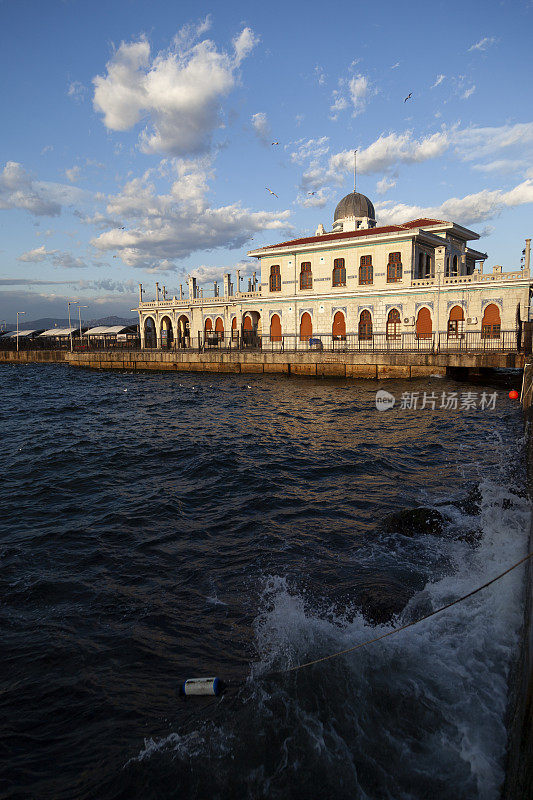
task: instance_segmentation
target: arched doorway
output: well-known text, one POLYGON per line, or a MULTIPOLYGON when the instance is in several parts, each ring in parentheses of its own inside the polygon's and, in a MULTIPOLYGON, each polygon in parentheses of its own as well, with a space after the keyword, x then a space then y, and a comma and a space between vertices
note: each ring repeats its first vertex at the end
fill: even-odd
POLYGON ((400 339, 401 335, 400 330, 400 312, 396 309, 391 309, 388 314, 387 318, 386 329, 386 340, 396 340, 400 339))
POLYGON ((215 322, 215 331, 219 339, 219 340, 223 340, 224 336, 224 323, 222 318, 218 316, 215 322))
POLYGON ((190 346, 190 325, 188 317, 182 314, 178 319, 177 325, 178 347, 183 348, 190 346))
POLYGON ((312 320, 310 314, 305 311, 301 318, 300 323, 300 341, 308 341, 312 336, 312 320))
POLYGON ((261 345, 261 339, 260 314, 256 311, 251 311, 244 314, 242 325, 242 340, 244 345, 256 347, 261 345))
POLYGON ((463 336, 464 322, 464 311, 462 307, 458 305, 452 307, 449 315, 447 332, 448 334, 448 338, 459 338, 463 336))
POLYGON ((162 318, 161 323, 160 331, 161 337, 161 347, 164 349, 169 349, 172 345, 174 340, 172 324, 170 317, 166 316, 162 318))
POLYGON ((234 316, 231 323, 231 332, 232 340, 234 340, 238 339, 237 321, 237 317, 235 316, 234 316))
POLYGON ((499 308, 496 304, 490 303, 485 309, 482 321, 481 337, 485 339, 489 339, 500 338, 501 328, 501 321, 499 308))
POLYGON ((334 340, 339 339, 346 339, 346 323, 344 314, 341 311, 337 311, 334 316, 333 320, 332 329, 332 335, 334 340))
POLYGON ((157 339, 156 328, 155 323, 153 318, 147 317, 144 323, 144 348, 153 348, 157 347, 157 339))
POLYGON ((432 321, 430 312, 428 308, 423 307, 419 310, 416 323, 416 335, 418 339, 430 339, 432 336, 432 321))
POLYGON ((369 310, 366 309, 361 312, 359 320, 358 328, 358 332, 359 340, 367 341, 372 340, 372 319, 371 314, 369 310))
POLYGON ((282 342, 282 337, 281 320, 279 314, 273 314, 271 318, 270 325, 270 338, 271 342, 282 342))

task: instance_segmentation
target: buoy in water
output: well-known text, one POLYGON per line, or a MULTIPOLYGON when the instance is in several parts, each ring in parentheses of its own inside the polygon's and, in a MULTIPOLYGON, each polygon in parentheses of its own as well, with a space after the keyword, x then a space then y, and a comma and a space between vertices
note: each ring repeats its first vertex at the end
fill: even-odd
POLYGON ((207 696, 218 696, 221 692, 223 687, 222 683, 218 677, 211 677, 207 678, 195 678, 186 680, 180 687, 179 692, 180 696, 207 696))

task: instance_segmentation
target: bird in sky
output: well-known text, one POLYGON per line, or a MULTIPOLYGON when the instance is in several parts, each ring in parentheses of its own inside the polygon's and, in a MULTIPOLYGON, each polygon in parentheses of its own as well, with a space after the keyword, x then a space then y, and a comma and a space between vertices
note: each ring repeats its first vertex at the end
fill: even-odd
POLYGON ((308 195, 316 195, 317 192, 315 191, 311 192, 307 192, 308 195))
POLYGON ((404 103, 412 97, 412 93, 408 93, 410 94, 404 99, 404 103))
POLYGON ((270 194, 273 195, 279 199, 277 194, 270 189, 271 188, 265 187, 267 191, 269 191, 270 194))
POLYGON ((119 230, 125 230, 125 227, 120 227, 119 230))
POLYGON ((276 142, 272 142, 272 145, 279 145, 279 141, 274 141, 276 142))

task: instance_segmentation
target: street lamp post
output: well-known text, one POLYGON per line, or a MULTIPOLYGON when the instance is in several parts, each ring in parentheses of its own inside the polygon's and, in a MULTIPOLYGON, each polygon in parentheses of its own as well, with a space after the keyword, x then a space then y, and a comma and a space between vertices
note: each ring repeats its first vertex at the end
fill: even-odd
POLYGON ((19 315, 23 315, 23 314, 27 313, 23 311, 18 311, 16 312, 17 316, 17 338, 16 336, 17 342, 17 353, 19 350, 19 315))
POLYGON ((68 309, 69 332, 70 342, 70 350, 72 353, 73 349, 73 343, 72 332, 71 323, 70 306, 79 302, 78 300, 69 300, 67 301, 68 309))
POLYGON ((81 308, 88 308, 88 306, 84 305, 82 306, 78 305, 79 317, 79 324, 80 342, 81 345, 82 341, 82 332, 81 313, 81 308))

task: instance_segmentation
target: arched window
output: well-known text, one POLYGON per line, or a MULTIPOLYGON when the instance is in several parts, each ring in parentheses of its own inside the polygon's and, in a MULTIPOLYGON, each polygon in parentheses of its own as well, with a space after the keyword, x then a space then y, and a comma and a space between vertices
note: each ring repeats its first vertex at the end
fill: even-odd
POLYGON ((372 255, 367 255, 365 256, 361 256, 360 260, 359 277, 359 284, 363 285, 366 284, 373 284, 373 276, 372 255))
POLYGON ((424 277, 424 254, 421 252, 419 252, 418 261, 418 276, 420 279, 424 277))
POLYGON ((270 269, 270 291, 281 291, 281 282, 280 265, 272 265, 270 269))
POLYGON ((402 271, 401 252, 394 252, 389 254, 389 259, 387 269, 387 282, 397 282, 402 280, 402 271))
POLYGON ((237 318, 235 315, 232 320, 231 327, 231 333, 232 339, 237 339, 238 337, 237 322, 237 318))
POLYGON ((416 326, 416 335, 418 339, 427 339, 432 337, 432 321, 430 312, 428 308, 423 307, 418 311, 416 326))
POLYGON ((370 311, 365 309, 361 312, 359 320, 358 330, 359 340, 372 340, 372 319, 370 311))
POLYGON ((217 317, 215 324, 215 330, 219 337, 219 338, 223 338, 224 334, 224 325, 223 320, 221 317, 217 317))
POLYGON ((346 275, 345 262, 344 258, 334 259, 334 266, 332 280, 332 286, 346 286, 346 275))
POLYGON ((212 331, 212 320, 209 318, 208 317, 205 321, 204 328, 206 333, 212 331))
POLYGON ((272 342, 278 342, 282 340, 282 333, 280 316, 277 314, 273 314, 271 319, 270 326, 270 338, 272 342))
POLYGON ((500 338, 501 328, 501 323, 499 307, 495 304, 489 304, 485 309, 482 321, 482 330, 481 332, 482 338, 487 339, 500 338))
POLYGON ((300 285, 300 289, 311 289, 313 281, 312 280, 311 262, 301 262, 300 285))
POLYGON ((386 326, 386 336, 387 340, 392 340, 399 339, 401 335, 400 332, 400 312, 396 309, 391 309, 388 314, 386 326))
POLYGON ((458 305, 452 307, 449 315, 448 326, 448 338, 458 338, 463 334, 464 320, 464 312, 462 307, 458 305))
POLYGON ((244 331, 252 331, 253 329, 253 324, 252 319, 248 314, 244 317, 243 321, 243 325, 244 331))
POLYGON ((425 277, 430 278, 432 277, 432 267, 431 256, 428 254, 426 254, 425 259, 425 277))
POLYGON ((446 261, 446 265, 445 276, 448 277, 449 277, 450 273, 450 258, 451 257, 447 256, 446 261))
POLYGON ((452 264, 452 268, 451 275, 454 276, 458 275, 458 259, 457 254, 453 256, 452 264))
POLYGON ((346 339, 346 324, 344 315, 342 311, 337 311, 334 316, 332 327, 332 333, 333 339, 346 339))
POLYGON ((312 336, 312 322, 311 317, 309 313, 305 312, 301 317, 300 326, 300 340, 305 341, 309 340, 312 336))

